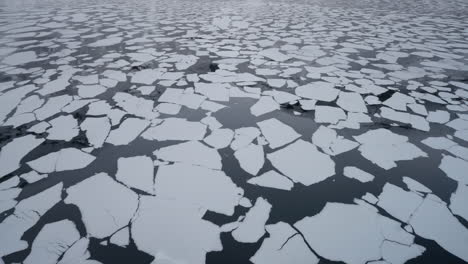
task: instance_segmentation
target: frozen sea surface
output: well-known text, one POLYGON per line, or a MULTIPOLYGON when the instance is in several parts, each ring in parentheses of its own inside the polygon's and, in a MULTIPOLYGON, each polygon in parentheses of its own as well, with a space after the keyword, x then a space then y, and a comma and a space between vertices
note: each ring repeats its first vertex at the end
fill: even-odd
POLYGON ((468 2, 464 0, 237 0, 225 1, 203 0, 105 0, 83 1, 61 0, 1 0, 0 13, 0 264, 181 264, 228 263, 281 264, 346 263, 351 264, 468 263, 468 2))

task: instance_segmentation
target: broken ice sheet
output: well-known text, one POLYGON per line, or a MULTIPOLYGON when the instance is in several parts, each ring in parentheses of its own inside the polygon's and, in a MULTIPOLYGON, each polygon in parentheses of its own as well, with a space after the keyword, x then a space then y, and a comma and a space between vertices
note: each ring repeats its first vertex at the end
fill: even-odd
POLYGON ((74 223, 68 220, 62 220, 57 222, 51 223, 44 226, 34 240, 31 248, 31 252, 23 263, 28 264, 42 263, 45 264, 56 264, 64 252, 68 249, 80 238, 80 234, 76 228, 74 223))
POLYGON ((147 156, 136 156, 132 157, 122 157, 117 160, 117 170, 116 179, 129 187, 137 189, 145 192, 150 194, 154 194, 154 167, 153 162, 151 158, 147 156))
POLYGON ((31 151, 41 144, 45 139, 39 139, 32 135, 26 135, 26 136, 14 138, 13 140, 1 148, 0 157, 0 178, 14 171, 20 167, 20 163, 23 158, 31 151))
POLYGON ((335 124, 339 122, 340 120, 344 120, 347 118, 346 114, 341 108, 329 106, 319 105, 315 107, 315 122, 320 123, 328 123, 335 124))
MULTIPOLYGON (((320 256, 329 260, 336 261, 341 261, 352 264, 362 264, 367 263, 372 260, 377 260, 382 258, 382 243, 387 240, 394 241, 400 244, 407 245, 412 245, 414 237, 403 230, 398 222, 382 216, 378 214, 376 209, 370 206, 351 204, 332 203, 328 202, 320 213, 314 216, 304 218, 293 225, 301 232, 308 243, 315 252, 320 256)), ((401 255, 404 249, 396 253, 401 255)))
POLYGON ((48 122, 51 126, 47 131, 48 134, 47 139, 54 140, 58 140, 69 141, 75 137, 79 134, 79 129, 77 120, 71 115, 66 115, 64 116, 60 116, 48 122))
POLYGON ((108 237, 119 229, 129 224, 137 208, 138 202, 138 195, 123 185, 118 183, 105 173, 99 173, 88 178, 68 188, 65 203, 75 205, 79 208, 88 234, 93 237, 100 238, 108 237))
POLYGON ((227 147, 231 142, 234 136, 234 132, 230 129, 219 129, 212 131, 208 136, 204 138, 204 142, 213 147, 213 148, 220 149, 227 147))
POLYGON ((183 143, 172 145, 158 149, 152 153, 160 160, 176 162, 180 162, 188 164, 197 165, 213 169, 217 169, 219 170, 222 168, 221 157, 217 150, 209 147, 198 141, 189 141, 183 143))
POLYGON ((430 198, 426 197, 422 203, 413 214, 409 222, 409 224, 413 227, 416 234, 425 238, 433 240, 438 243, 441 247, 465 261, 468 261, 468 252, 466 249, 468 246, 468 229, 455 218, 447 207, 443 203, 433 200, 430 198))
POLYGON ((343 168, 343 175, 349 178, 352 178, 364 183, 367 182, 375 180, 373 175, 362 170, 356 167, 348 166, 343 168))
POLYGON ((453 193, 452 194, 450 200, 450 210, 454 213, 452 214, 458 215, 462 217, 466 220, 468 221, 468 206, 467 208, 466 203, 468 200, 468 186, 462 184, 458 184, 457 190, 453 193))
POLYGON ((188 201, 176 199, 164 199, 157 197, 144 196, 140 198, 140 203, 131 226, 131 235, 135 244, 138 249, 155 257, 155 261, 159 263, 181 263, 204 264, 207 252, 223 250, 220 238, 220 228, 214 224, 205 220, 201 219, 205 211, 200 209, 199 206, 188 201))
POLYGON ((254 206, 248 211, 245 217, 238 227, 232 233, 233 238, 237 241, 243 243, 254 243, 258 241, 265 233, 265 223, 267 222, 272 206, 268 201, 263 198, 259 197, 256 201, 254 206))
POLYGON ((439 167, 446 175, 452 179, 457 181, 461 184, 468 184, 468 174, 466 173, 468 170, 468 162, 462 159, 453 157, 449 155, 443 155, 443 157, 439 166, 439 167))
POLYGON ((261 131, 264 136, 269 143, 270 148, 274 149, 285 145, 295 140, 301 136, 294 130, 294 129, 278 120, 274 118, 270 118, 272 119, 265 120, 257 123, 257 124, 261 131))
POLYGON ((271 170, 257 177, 252 178, 247 181, 248 183, 264 187, 266 187, 284 190, 291 190, 293 187, 294 183, 286 177, 277 172, 273 170, 271 170))
POLYGON ((257 117, 270 112, 280 109, 280 105, 270 96, 262 96, 250 109, 250 111, 253 115, 257 117))
POLYGON ((64 171, 81 169, 87 167, 90 163, 94 161, 96 157, 82 151, 78 149, 72 148, 66 148, 58 151, 50 153, 39 158, 26 163, 36 171, 40 173, 50 173, 58 171, 64 171))
POLYGON ((0 223, 0 233, 2 234, 0 237, 0 257, 28 248, 28 243, 21 239, 25 232, 36 224, 43 215, 51 208, 61 200, 61 196, 63 185, 64 184, 60 183, 24 200, 20 201, 15 208, 13 213, 0 223))
POLYGON ((260 170, 263 166, 265 161, 263 147, 264 146, 254 144, 250 144, 247 146, 239 149, 235 151, 234 156, 239 162, 241 168, 247 172, 255 176, 260 170))
POLYGON ((267 157, 275 168, 276 168, 291 180, 301 183, 307 186, 320 182, 335 174, 335 162, 327 155, 318 151, 316 147, 312 144, 300 139, 295 142, 287 146, 272 153, 267 154, 267 157))
POLYGON ((336 131, 330 128, 324 126, 320 126, 314 133, 312 137, 312 143, 320 148, 324 153, 331 155, 337 155, 351 150, 355 148, 359 145, 358 143, 348 139, 338 136, 336 131))
POLYGON ((362 145, 358 148, 362 155, 362 156, 381 167, 387 170, 397 166, 396 161, 407 160, 411 160, 420 157, 427 157, 427 154, 414 145, 408 142, 408 137, 399 135, 394 133, 389 130, 382 128, 378 129, 368 131, 363 134, 353 137, 362 145))
POLYGON ((227 215, 232 215, 234 212, 234 207, 238 205, 240 200, 243 195, 243 190, 235 185, 230 178, 223 171, 215 170, 203 167, 180 163, 176 163, 172 165, 165 165, 159 166, 156 175, 155 187, 157 197, 168 199, 173 199, 200 206, 208 210, 227 215))
POLYGON ((264 240, 261 247, 259 249, 249 260, 256 264, 282 264, 286 263, 297 264, 316 264, 320 261, 315 254, 310 250, 299 233, 287 223, 279 222, 272 225, 267 225, 265 228, 269 235, 269 237, 264 240))
POLYGON ((112 130, 106 140, 106 142, 115 145, 126 145, 133 141, 137 136, 141 134, 143 130, 144 130, 149 126, 150 122, 146 120, 144 120, 137 118, 127 118, 122 122, 118 128, 112 130))
POLYGON ((328 102, 334 101, 337 97, 340 91, 341 90, 335 89, 335 84, 321 81, 316 82, 312 82, 312 83, 297 87, 295 90, 296 95, 304 98, 311 99, 328 102))
POLYGON ((98 148, 102 147, 111 129, 111 125, 110 121, 108 117, 99 117, 95 118, 89 117, 82 122, 80 126, 82 130, 86 132, 86 136, 89 142, 93 147, 98 148))
POLYGON ((382 193, 378 197, 379 201, 377 205, 382 208, 386 211, 391 215, 403 222, 407 222, 414 211, 419 207, 423 200, 420 196, 413 192, 409 192, 405 191, 399 187, 389 183, 385 183, 382 193))

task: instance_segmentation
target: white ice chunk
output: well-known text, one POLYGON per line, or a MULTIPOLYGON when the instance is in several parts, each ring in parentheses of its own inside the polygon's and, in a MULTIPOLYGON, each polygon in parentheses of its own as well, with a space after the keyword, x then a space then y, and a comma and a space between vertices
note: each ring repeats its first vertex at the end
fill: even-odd
POLYGON ((86 136, 90 144, 97 148, 102 147, 109 133, 111 128, 111 124, 108 117, 97 117, 99 118, 88 117, 81 124, 81 129, 86 132, 86 136))
POLYGON ((105 92, 106 90, 106 88, 104 86, 100 85, 78 85, 77 87, 78 91, 78 95, 83 98, 93 98, 105 92))
POLYGON ((293 187, 294 183, 286 177, 277 172, 273 170, 271 170, 257 177, 252 178, 247 181, 248 183, 264 187, 279 189, 284 190, 291 190, 293 187))
POLYGON ((457 190, 452 195, 450 201, 450 209, 453 213, 462 217, 466 220, 468 221, 468 207, 466 203, 467 203, 468 199, 468 186, 462 184, 458 184, 457 190))
POLYGON ((438 110, 434 111, 430 111, 426 119, 430 122, 443 124, 448 122, 449 120, 450 122, 450 113, 446 111, 441 110, 438 110))
POLYGON ((107 37, 109 38, 100 39, 95 42, 88 44, 88 46, 93 47, 103 47, 110 46, 118 44, 122 42, 122 38, 120 37, 107 37))
POLYGON ((0 125, 1 125, 9 113, 13 111, 18 105, 21 101, 23 97, 37 88, 33 85, 27 85, 22 87, 16 88, 7 92, 3 93, 0 97, 0 125))
POLYGON ((357 179, 359 181, 364 183, 367 182, 373 181, 374 177, 373 175, 362 170, 356 167, 348 166, 346 167, 345 167, 343 171, 343 175, 349 178, 357 179))
POLYGON ((351 140, 338 136, 336 131, 330 128, 324 126, 320 126, 312 136, 312 140, 313 144, 321 148, 322 151, 329 155, 337 155, 351 150, 357 147, 359 144, 351 140))
POLYGON ((186 201, 168 200, 157 197, 141 196, 139 206, 131 227, 131 231, 132 237, 138 249, 155 257, 155 262, 160 263, 179 263, 204 264, 207 252, 223 250, 220 238, 220 228, 211 222, 201 219, 204 213, 198 206, 186 201))
POLYGON ((270 148, 274 149, 285 145, 295 140, 301 136, 294 129, 278 120, 274 118, 270 118, 272 119, 265 120, 257 123, 257 124, 261 131, 264 136, 269 143, 270 148))
POLYGON ((69 84, 70 75, 64 75, 66 76, 62 76, 55 80, 48 82, 37 92, 43 96, 51 94, 57 92, 65 90, 66 88, 69 84))
POLYGON ((260 170, 263 166, 265 161, 265 155, 263 150, 263 146, 260 146, 255 144, 251 144, 238 150, 234 152, 235 158, 239 161, 240 167, 247 172, 255 176, 260 170))
POLYGON ((123 185, 116 182, 105 173, 99 173, 84 180, 68 188, 65 203, 77 205, 79 209, 88 234, 99 239, 109 236, 114 233, 119 229, 129 224, 137 208, 138 202, 138 196, 132 191, 123 185))
POLYGON ((305 218, 294 224, 294 225, 304 236, 306 240, 318 255, 329 260, 336 261, 341 261, 351 264, 364 264, 371 260, 376 260, 381 258, 381 244, 384 240, 377 218, 377 213, 365 207, 358 205, 331 203, 327 203, 320 213, 314 216, 305 218))
POLYGON ((362 97, 359 93, 349 92, 341 92, 339 95, 337 102, 337 105, 341 108, 347 111, 352 112, 362 112, 367 113, 367 108, 365 103, 362 97))
POLYGON ((267 155, 267 158, 271 161, 272 165, 289 178, 295 182, 301 183, 307 186, 316 183, 320 182, 335 174, 335 164, 329 156, 318 151, 316 147, 312 144, 303 140, 299 140, 281 149, 267 155))
POLYGON ((86 167, 95 160, 94 156, 75 148, 66 148, 58 151, 50 153, 27 163, 31 168, 40 173, 51 173, 57 171, 64 171, 81 169, 86 167))
POLYGON ((468 162, 462 159, 453 157, 449 155, 443 155, 443 157, 439 166, 439 167, 446 175, 454 180, 455 180, 462 184, 468 184, 468 174, 466 173, 468 170, 468 162))
POLYGON ((267 222, 272 206, 263 198, 259 197, 256 201, 255 205, 248 211, 244 219, 239 226, 239 227, 232 232, 232 235, 235 240, 242 243, 254 243, 258 241, 265 233, 265 223, 267 222))
POLYGON ((117 129, 112 130, 106 140, 109 143, 115 145, 126 145, 133 141, 138 135, 149 126, 150 122, 146 120, 144 120, 137 118, 126 118, 120 125, 117 129))
POLYGON ((161 113, 170 115, 174 115, 178 114, 181 108, 181 106, 176 104, 168 103, 161 103, 156 106, 156 110, 161 113))
POLYGON ((150 69, 144 69, 142 70, 137 72, 132 76, 131 81, 132 83, 136 83, 150 85, 163 76, 164 72, 160 70, 150 69))
POLYGON ((243 127, 235 130, 235 134, 234 139, 231 144, 231 148, 234 150, 237 150, 248 145, 256 138, 260 135, 260 131, 258 128, 254 127, 243 127))
POLYGON ((236 186, 232 181, 223 171, 208 169, 209 168, 179 163, 170 165, 159 166, 156 176, 156 195, 162 198, 169 199, 176 199, 185 203, 189 203, 201 206, 208 210, 227 215, 232 215, 234 212, 234 207, 238 204, 240 199, 243 195, 243 190, 236 186))
POLYGON ((424 238, 433 240, 443 248, 453 254, 467 262, 468 260, 468 251, 466 250, 468 247, 468 229, 456 219, 445 205, 429 198, 425 198, 422 204, 414 213, 409 222, 416 234, 424 238))
POLYGON ((195 92, 205 95, 208 99, 215 101, 229 101, 229 90, 230 86, 229 84, 221 83, 203 83, 199 82, 194 84, 195 88, 195 92))
POLYGON ((69 220, 62 220, 57 222, 46 224, 35 238, 32 245, 30 253, 23 263, 28 264, 42 263, 45 264, 56 264, 64 252, 68 249, 80 238, 80 234, 76 228, 74 223, 69 220))
POLYGON ((208 168, 220 170, 222 168, 221 157, 216 149, 211 148, 203 144, 198 141, 189 141, 183 143, 172 145, 158 149, 152 153, 160 160, 185 163, 195 165, 203 166, 208 168))
POLYGON ((253 115, 257 117, 270 112, 280 109, 280 105, 270 96, 262 96, 250 109, 250 111, 253 115))
POLYGON ((404 245, 390 241, 384 241, 382 245, 382 253, 383 259, 387 260, 390 264, 404 264, 409 260, 417 257, 423 254, 425 250, 425 248, 421 246, 414 244, 410 246, 404 245))
POLYGON ((384 105, 388 106, 396 110, 402 111, 406 111, 407 105, 410 104, 414 104, 416 100, 412 97, 398 92, 396 92, 388 99, 383 102, 383 106, 384 105))
POLYGON ((67 115, 63 116, 60 116, 48 122, 52 126, 47 131, 48 134, 47 139, 52 140, 58 140, 69 141, 74 137, 78 136, 79 132, 79 128, 77 120, 71 115, 67 115))
POLYGON ((63 255, 61 259, 57 264, 73 264, 77 263, 84 264, 101 264, 101 263, 95 260, 89 260, 90 256, 90 252, 88 250, 89 243, 89 239, 85 237, 83 237, 74 243, 63 255))
POLYGON ((258 55, 268 58, 272 60, 282 62, 287 60, 291 58, 291 57, 280 52, 278 48, 272 48, 268 49, 265 49, 259 52, 258 55))
POLYGON ((45 139, 39 139, 32 135, 26 135, 26 136, 15 138, 13 140, 2 147, 0 153, 0 178, 20 168, 20 163, 24 157, 31 151, 41 144, 45 139))
POLYGON ((33 51, 24 51, 26 52, 21 52, 12 54, 8 56, 3 59, 2 63, 7 64, 12 66, 16 66, 36 61, 37 59, 36 53, 33 51))
POLYGON ((20 201, 15 208, 14 213, 4 219, 2 223, 0 223, 0 233, 2 234, 0 237, 0 256, 4 256, 27 248, 29 244, 21 239, 26 231, 33 227, 46 212, 61 200, 61 196, 63 185, 64 184, 60 183, 35 195, 20 201))
POLYGON ((129 187, 141 190, 145 192, 150 194, 154 194, 154 167, 153 162, 151 158, 147 156, 135 156, 133 157, 122 157, 117 160, 117 170, 116 179, 124 184, 129 187))
POLYGON ((399 187, 389 183, 385 183, 382 193, 378 197, 379 201, 377 205, 382 208, 386 211, 391 215, 403 222, 408 222, 408 221, 413 213, 421 204, 423 200, 420 196, 413 192, 408 192, 404 190, 399 187))
POLYGON ((283 222, 279 222, 273 225, 267 225, 266 229, 269 234, 269 237, 264 239, 261 247, 250 259, 251 262, 255 264, 282 264, 286 263, 291 264, 316 264, 320 261, 308 247, 301 236, 289 225, 283 222))
POLYGON ((411 178, 405 176, 404 178, 403 176, 403 182, 407 185, 408 189, 413 190, 411 191, 426 193, 431 193, 432 191, 428 188, 420 183, 411 178))
POLYGON ((414 145, 408 142, 408 137, 395 134, 386 129, 380 128, 375 130, 371 130, 363 134, 354 137, 358 142, 362 144, 359 148, 359 150, 364 157, 379 166, 387 170, 397 166, 395 161, 410 160, 420 157, 427 157, 427 154, 414 145))
POLYGON ((346 118, 346 113, 340 108, 336 107, 319 105, 315 107, 315 122, 320 123, 328 123, 335 124, 339 122, 341 120, 345 120, 346 118))
POLYGON ((341 91, 335 88, 335 84, 321 81, 317 81, 312 83, 297 87, 295 90, 296 95, 300 96, 300 97, 322 101, 330 102, 335 100, 340 92, 341 91))
POLYGON ((234 132, 230 129, 219 129, 212 131, 211 134, 206 137, 205 136, 204 142, 213 147, 213 148, 220 149, 227 147, 231 142, 234 136, 234 132))

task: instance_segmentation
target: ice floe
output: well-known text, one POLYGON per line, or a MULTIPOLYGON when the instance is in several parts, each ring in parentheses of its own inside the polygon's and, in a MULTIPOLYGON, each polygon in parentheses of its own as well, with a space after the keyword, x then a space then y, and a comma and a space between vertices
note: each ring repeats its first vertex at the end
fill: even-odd
POLYGON ((26 136, 15 138, 10 142, 1 148, 0 157, 0 178, 20 168, 22 159, 31 151, 40 145, 45 139, 39 139, 32 135, 26 135, 26 136))
POLYGON ((115 145, 126 145, 133 141, 139 135, 149 126, 150 122, 148 121, 137 118, 127 118, 120 124, 118 128, 112 130, 107 137, 106 142, 115 145))
POLYGON ((87 167, 90 163, 94 161, 96 157, 80 150, 75 148, 66 148, 58 151, 50 153, 39 158, 26 163, 36 171, 40 173, 49 173, 63 171, 74 170, 81 169, 87 167))
POLYGON ((373 175, 358 168, 356 167, 348 166, 343 168, 343 175, 349 178, 355 179, 363 183, 373 181, 375 177, 373 175))
POLYGON ((286 177, 275 171, 271 170, 257 177, 253 177, 247 181, 248 183, 264 187, 279 189, 284 190, 291 190, 293 187, 294 183, 286 177))
POLYGON ((295 182, 301 183, 305 185, 309 185, 320 182, 335 174, 335 164, 331 158, 327 155, 318 151, 316 147, 312 144, 303 140, 297 140, 297 141, 287 146, 272 153, 267 154, 267 157, 275 168, 276 168, 286 176, 295 182))
POLYGON ((260 170, 263 166, 265 161, 265 155, 263 150, 263 146, 258 145, 254 144, 250 144, 247 146, 239 149, 234 152, 234 156, 239 162, 241 168, 250 174, 255 176, 260 170))
POLYGON ((219 170, 222 168, 221 157, 216 149, 211 148, 198 141, 190 141, 182 143, 173 145, 161 148, 153 152, 153 153, 158 159, 166 161, 186 163, 187 164, 197 165, 213 169, 217 169, 219 170))
POLYGON ((438 243, 441 247, 465 261, 468 261, 468 251, 466 251, 468 244, 468 231, 451 213, 445 205, 437 201, 427 198, 426 197, 422 203, 413 214, 409 222, 409 224, 413 227, 416 234, 425 238, 433 240, 438 243))
POLYGON ((116 179, 126 185, 126 186, 140 190, 150 194, 154 194, 154 167, 153 162, 151 158, 147 156, 136 156, 132 157, 122 157, 117 160, 117 168, 116 179))
POLYGON ((254 243, 258 241, 265 233, 265 223, 267 222, 272 207, 270 203, 265 199, 260 197, 256 201, 253 207, 249 209, 245 217, 238 227, 232 233, 233 238, 238 242, 247 243, 254 243))
POLYGON ((123 185, 118 183, 105 173, 99 173, 88 178, 72 186, 67 189, 67 196, 64 201, 68 204, 74 204, 79 208, 88 234, 93 237, 100 238, 108 237, 114 233, 119 229, 129 224, 137 209, 138 203, 138 196, 132 191, 123 185), (102 190, 101 186, 105 186, 105 191, 102 190))
POLYGON ((270 118, 272 119, 265 120, 257 123, 257 124, 261 131, 264 136, 269 143, 270 148, 274 149, 285 145, 295 140, 301 136, 294 129, 278 120, 274 118, 270 118))
POLYGON ((199 206, 208 210, 228 215, 234 214, 234 207, 238 204, 240 199, 243 195, 243 190, 236 186, 232 181, 224 172, 203 167, 188 164, 176 163, 177 164, 159 166, 156 174, 155 187, 157 197, 168 199, 174 199, 199 206))
POLYGON ((54 264, 58 262, 64 252, 65 252, 81 237, 73 222, 66 220, 62 220, 57 222, 51 223, 44 226, 34 240, 31 248, 31 252, 23 263, 28 264, 33 264, 38 262, 46 264, 54 264))
POLYGON ((211 222, 201 219, 204 213, 200 209, 198 205, 183 201, 162 199, 158 197, 153 197, 145 196, 140 198, 140 203, 131 226, 131 233, 133 241, 138 249, 154 256, 156 262, 204 264, 206 259, 206 252, 219 251, 223 249, 220 238, 220 228, 211 222))
POLYGON ((316 264, 320 261, 315 254, 311 251, 297 231, 289 225, 283 222, 280 222, 275 224, 264 226, 270 236, 264 240, 261 247, 259 249, 250 259, 250 261, 256 264, 279 264, 283 263, 300 264, 316 264))
POLYGON ((364 157, 379 166, 387 170, 397 166, 395 161, 410 160, 420 157, 427 157, 427 154, 414 145, 408 142, 408 137, 396 134, 386 129, 380 128, 375 130, 371 130, 363 134, 354 137, 361 145, 358 149, 364 157))

